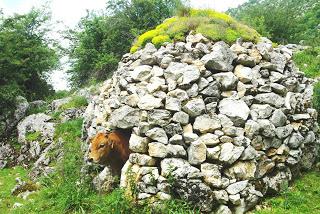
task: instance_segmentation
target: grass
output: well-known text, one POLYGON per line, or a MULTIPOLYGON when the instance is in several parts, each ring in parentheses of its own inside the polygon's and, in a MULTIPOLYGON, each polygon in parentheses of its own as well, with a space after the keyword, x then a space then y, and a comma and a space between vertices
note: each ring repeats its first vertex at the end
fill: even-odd
MULTIPOLYGON (((89 181, 85 179, 80 180, 83 176, 80 171, 82 165, 83 153, 81 149, 81 140, 80 142, 82 119, 77 119, 60 124, 56 127, 55 140, 62 136, 64 143, 63 147, 64 157, 62 162, 58 163, 56 173, 48 177, 41 179, 42 189, 32 197, 33 201, 28 202, 22 207, 11 211, 10 213, 77 213, 133 213, 160 213, 189 214, 197 213, 194 207, 183 201, 179 200, 172 200, 165 203, 161 211, 155 210, 149 206, 145 205, 139 205, 132 201, 126 198, 124 192, 120 189, 115 189, 112 193, 105 195, 99 195, 93 189, 89 181)), ((8 190, 12 189, 10 184, 8 190)), ((7 191, 5 194, 8 195, 7 191)))
POLYGON ((88 105, 87 99, 85 97, 81 96, 73 96, 69 102, 65 104, 60 107, 60 110, 64 110, 69 109, 82 107, 88 105))
POLYGON ((16 202, 20 203, 24 203, 24 200, 18 197, 14 196, 11 195, 11 190, 16 184, 15 177, 20 177, 21 179, 25 179, 27 175, 27 171, 21 167, 19 166, 20 167, 15 167, 7 169, 4 169, 0 170, 0 213, 10 213, 13 205, 16 202))
POLYGON ((213 41, 224 41, 230 44, 235 42, 237 38, 241 37, 245 41, 257 42, 260 36, 255 30, 245 25, 238 22, 228 15, 223 13, 221 13, 208 9, 204 10, 196 9, 192 9, 184 11, 183 15, 170 18, 165 21, 154 29, 146 32, 137 38, 131 49, 131 54, 142 48, 149 42, 152 42, 158 48, 166 42, 172 42, 183 41, 190 31, 203 34, 204 36, 213 41))
POLYGON ((30 142, 32 141, 36 141, 40 139, 41 137, 41 132, 37 131, 35 132, 31 132, 26 134, 26 140, 30 142))
POLYGON ((313 78, 318 77, 320 76, 320 47, 311 47, 303 51, 297 52, 299 53, 294 54, 293 59, 295 63, 299 68, 301 70, 306 74, 306 76, 313 78))
POLYGON ((47 112, 49 110, 48 105, 44 105, 42 106, 30 108, 27 110, 27 114, 25 115, 30 115, 34 114, 43 113, 47 112))
POLYGON ((256 214, 302 214, 316 214, 320 213, 320 172, 309 172, 300 178, 296 180, 292 186, 287 190, 283 192, 276 197, 265 200, 263 203, 267 208, 253 212, 256 214))

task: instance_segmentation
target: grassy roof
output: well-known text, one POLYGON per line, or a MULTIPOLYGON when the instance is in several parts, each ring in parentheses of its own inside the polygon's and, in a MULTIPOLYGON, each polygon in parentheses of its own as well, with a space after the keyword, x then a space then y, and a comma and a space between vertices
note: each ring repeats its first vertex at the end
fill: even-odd
POLYGON ((248 41, 257 42, 260 36, 258 32, 251 28, 245 25, 240 23, 228 15, 226 14, 207 9, 205 10, 192 9, 184 16, 177 16, 167 19, 161 24, 154 29, 146 32, 138 37, 131 49, 132 53, 137 51, 139 48, 143 48, 148 42, 152 42, 156 47, 160 47, 164 42, 170 42, 185 41, 185 38, 190 31, 203 34, 204 36, 213 41, 224 41, 230 44, 236 41, 237 38, 242 37, 244 41, 248 41))

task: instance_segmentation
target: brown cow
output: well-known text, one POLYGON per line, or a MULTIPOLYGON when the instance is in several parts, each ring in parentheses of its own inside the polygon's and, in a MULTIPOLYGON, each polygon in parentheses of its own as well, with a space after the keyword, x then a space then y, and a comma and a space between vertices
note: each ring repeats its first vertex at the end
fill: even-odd
POLYGON ((124 131, 116 130, 110 133, 98 133, 92 140, 90 145, 89 156, 88 160, 91 162, 110 165, 112 169, 116 171, 117 174, 119 174, 122 167, 129 157, 130 152, 129 147, 129 142, 130 134, 124 131))

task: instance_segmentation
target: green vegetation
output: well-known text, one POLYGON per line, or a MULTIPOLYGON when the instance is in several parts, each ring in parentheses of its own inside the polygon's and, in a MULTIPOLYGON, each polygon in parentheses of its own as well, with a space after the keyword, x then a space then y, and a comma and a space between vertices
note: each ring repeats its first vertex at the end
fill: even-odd
POLYGON ((312 45, 320 43, 320 32, 319 28, 320 10, 320 2, 317 0, 303 0, 305 1, 297 0, 250 0, 237 8, 231 9, 227 12, 237 19, 242 21, 255 29, 264 36, 268 37, 274 41, 280 43, 298 43, 302 40, 307 44, 312 45))
POLYGON ((88 104, 87 99, 85 97, 81 96, 73 96, 69 102, 65 104, 60 107, 60 110, 64 110, 68 109, 77 108, 85 106, 89 105, 88 104))
MULTIPOLYGON (((196 209, 185 202, 180 200, 172 200, 165 202, 162 210, 155 210, 146 204, 140 205, 126 198, 124 192, 120 189, 115 189, 112 193, 105 195, 99 195, 91 187, 90 181, 85 179, 81 173, 82 160, 84 155, 81 149, 81 143, 80 139, 81 135, 82 120, 78 119, 58 125, 55 135, 56 141, 60 136, 64 142, 63 148, 64 156, 61 162, 57 163, 57 171, 49 177, 41 178, 41 190, 32 196, 33 201, 26 201, 17 200, 25 205, 11 212, 14 213, 159 213, 192 214, 199 213, 196 209)), ((12 181, 12 185, 8 184, 3 192, 3 197, 8 197, 10 202, 7 203, 6 207, 12 207, 12 202, 17 201, 15 196, 9 196, 11 188, 14 186, 12 181)), ((6 175, 3 179, 14 179, 14 176, 7 170, 2 173, 6 175)), ((0 177, 0 182, 2 182, 2 177, 0 177)), ((25 179, 25 171, 23 175, 25 179)))
POLYGON ((8 17, 4 17, 2 13, 0 13, 0 83, 0 115, 4 115, 13 110, 15 103, 15 96, 20 95, 25 96, 29 101, 37 99, 41 99, 53 93, 52 87, 46 82, 46 77, 49 72, 58 66, 58 56, 56 47, 53 41, 48 39, 48 34, 50 31, 50 16, 46 11, 32 9, 29 13, 22 15, 15 14, 15 15, 8 17))
POLYGON ((320 213, 320 172, 311 172, 306 174, 299 179, 295 181, 295 183, 285 191, 282 192, 279 196, 265 200, 263 205, 268 207, 254 213, 259 214, 283 214, 287 213, 294 214, 316 214, 320 213))
POLYGON ((22 203, 23 203, 24 200, 15 196, 11 196, 11 190, 16 184, 15 178, 18 177, 24 180, 27 176, 27 172, 26 170, 19 166, 17 167, 10 168, 8 169, 4 169, 0 170, 0 213, 10 213, 10 211, 12 207, 15 202, 22 203))
POLYGON ((36 131, 36 132, 27 133, 26 136, 26 140, 30 142, 32 141, 36 141, 39 140, 40 136, 41 138, 41 132, 36 131))
MULTIPOLYGON (((79 24, 79 28, 69 34, 73 44, 73 46, 69 54, 72 61, 72 65, 70 71, 72 84, 75 86, 82 86, 102 81, 109 77, 117 67, 117 65, 123 55, 129 51, 133 41, 140 34, 145 31, 150 29, 159 24, 166 18, 174 16, 175 12, 182 4, 180 0, 108 0, 106 9, 102 14, 91 12, 86 17, 82 18, 79 24)), ((158 40, 162 40, 166 38, 158 38, 158 40)))
POLYGON ((211 10, 201 10, 191 9, 184 11, 183 16, 177 16, 166 20, 154 29, 146 32, 140 36, 131 48, 131 52, 134 52, 143 47, 149 42, 152 42, 155 46, 159 47, 166 42, 181 41, 185 41, 185 38, 190 31, 203 34, 206 37, 214 41, 218 41, 222 40, 228 43, 232 43, 236 41, 237 38, 242 37, 246 41, 250 41, 257 42, 260 36, 256 31, 236 21, 228 15, 211 10))
POLYGON ((295 54, 294 55, 293 59, 295 63, 299 68, 302 71, 306 74, 306 76, 313 78, 318 77, 320 76, 320 47, 311 47, 303 51, 299 52, 295 54))
POLYGON ((38 114, 39 113, 44 113, 49 110, 48 106, 47 105, 43 105, 45 106, 42 106, 31 108, 28 109, 26 115, 38 114))

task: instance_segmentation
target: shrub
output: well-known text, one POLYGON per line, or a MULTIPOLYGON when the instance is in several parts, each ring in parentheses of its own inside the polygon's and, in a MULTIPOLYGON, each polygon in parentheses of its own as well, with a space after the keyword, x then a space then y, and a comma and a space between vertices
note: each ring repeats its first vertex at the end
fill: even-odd
POLYGON ((312 77, 312 78, 320 76, 320 47, 311 47, 307 49, 298 53, 294 54, 293 59, 295 63, 299 68, 300 70, 304 71, 304 72, 308 77, 312 77))
POLYGON ((256 31, 234 20, 233 18, 226 14, 217 12, 213 10, 203 10, 191 9, 187 12, 179 13, 185 16, 178 16, 167 19, 161 24, 154 29, 146 32, 137 38, 131 49, 131 53, 133 53, 139 49, 144 47, 146 43, 151 42, 157 47, 162 46, 165 42, 180 41, 184 41, 187 34, 191 31, 202 34, 206 37, 214 41, 222 40, 230 44, 235 42, 237 38, 242 37, 246 41, 257 42, 260 36, 256 31))

